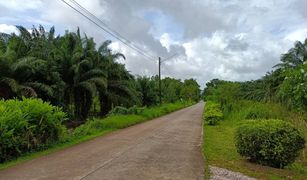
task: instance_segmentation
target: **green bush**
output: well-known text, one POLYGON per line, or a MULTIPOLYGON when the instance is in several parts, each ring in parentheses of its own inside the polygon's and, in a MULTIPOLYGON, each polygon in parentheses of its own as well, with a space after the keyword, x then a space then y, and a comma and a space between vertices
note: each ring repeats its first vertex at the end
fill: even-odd
POLYGON ((65 114, 59 108, 52 106, 48 103, 46 103, 39 99, 25 99, 20 100, 0 100, 0 162, 2 162, 16 157, 24 153, 40 149, 45 147, 45 146, 58 140, 59 138, 65 130, 65 128, 62 124, 62 122, 65 118, 65 114))
POLYGON ((291 124, 287 122, 280 120, 272 119, 267 120, 263 120, 251 121, 239 127, 237 130, 235 138, 237 150, 239 154, 250 159, 253 162, 274 167, 282 168, 287 165, 294 162, 296 157, 298 156, 300 150, 304 148, 305 141, 303 137, 295 127, 291 124))
POLYGON ((217 103, 210 101, 206 102, 206 103, 203 117, 206 122, 210 125, 216 125, 219 121, 223 119, 223 114, 220 108, 220 105, 217 103))

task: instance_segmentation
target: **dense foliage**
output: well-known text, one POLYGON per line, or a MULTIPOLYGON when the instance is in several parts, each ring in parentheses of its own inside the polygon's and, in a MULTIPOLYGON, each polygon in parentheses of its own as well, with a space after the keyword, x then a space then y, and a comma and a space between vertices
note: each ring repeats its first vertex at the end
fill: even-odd
MULTIPOLYGON (((65 112, 67 112, 71 120, 85 121, 89 114, 99 114, 104 117, 113 107, 118 106, 129 107, 134 105, 143 106, 150 106, 158 104, 158 77, 139 77, 135 78, 130 72, 126 70, 125 66, 117 61, 119 58, 126 59, 123 54, 113 52, 109 47, 112 41, 105 41, 98 47, 93 39, 86 36, 82 36, 79 29, 75 32, 66 31, 64 35, 56 35, 53 27, 47 32, 41 25, 37 28, 33 27, 31 32, 22 26, 17 26, 20 34, 8 34, 0 33, 0 98, 8 99, 26 97, 38 97, 55 105, 62 107, 65 112), (95 112, 98 108, 99 112, 95 112)), ((189 100, 198 100, 199 96, 199 86, 196 81, 192 79, 181 82, 181 80, 170 78, 166 78, 162 80, 162 96, 163 103, 180 101, 180 99, 189 100)))
POLYGON ((219 121, 223 119, 223 114, 220 108, 220 106, 219 104, 212 101, 207 101, 205 106, 203 118, 209 125, 216 125, 219 121))
POLYGON ((239 127, 236 133, 236 146, 238 151, 240 155, 250 158, 251 161, 259 163, 264 165, 268 165, 274 167, 282 168, 287 165, 294 162, 295 159, 298 155, 299 150, 303 149, 305 141, 303 137, 295 127, 289 123, 279 120, 271 119, 269 120, 264 120, 250 121, 246 124, 239 127))
POLYGON ((9 101, 0 100, 0 158, 0 162, 13 158, 21 154, 35 150, 41 149, 46 145, 57 141, 65 130, 64 126, 62 124, 66 117, 65 113, 64 113, 57 107, 51 105, 38 99, 23 99, 22 101, 16 100, 7 100, 9 101))

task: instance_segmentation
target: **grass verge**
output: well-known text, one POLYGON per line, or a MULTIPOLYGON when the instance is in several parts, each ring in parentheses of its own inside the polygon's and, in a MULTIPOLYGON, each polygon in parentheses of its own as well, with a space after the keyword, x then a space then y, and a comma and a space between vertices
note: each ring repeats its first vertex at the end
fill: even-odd
MULTIPOLYGON (((247 110, 251 107, 249 103, 245 103, 245 107, 240 107, 240 112, 231 112, 225 115, 225 119, 215 126, 210 126, 204 123, 203 130, 204 133, 203 138, 203 152, 206 159, 207 164, 227 169, 245 174, 254 177, 261 179, 306 179, 307 175, 307 161, 306 156, 307 148, 305 148, 299 157, 294 164, 288 166, 284 169, 270 168, 272 167, 258 165, 250 162, 240 156, 237 152, 234 141, 235 132, 237 127, 241 125, 245 121, 243 117, 247 114, 247 110)), ((301 130, 305 137, 307 137, 307 125, 305 121, 298 116, 291 113, 285 113, 286 110, 281 107, 277 105, 269 104, 263 104, 269 109, 274 110, 277 115, 279 110, 281 111, 282 119, 292 122, 297 128, 301 130)))
POLYGON ((57 143, 50 145, 47 149, 35 152, 28 153, 21 156, 16 159, 0 164, 0 170, 11 167, 24 162, 61 150, 72 146, 95 138, 117 130, 125 128, 139 123, 144 122, 180 109, 193 105, 193 103, 186 103, 180 103, 164 104, 161 106, 145 108, 143 112, 137 115, 116 115, 108 117, 101 119, 96 118, 90 120, 62 137, 57 143))

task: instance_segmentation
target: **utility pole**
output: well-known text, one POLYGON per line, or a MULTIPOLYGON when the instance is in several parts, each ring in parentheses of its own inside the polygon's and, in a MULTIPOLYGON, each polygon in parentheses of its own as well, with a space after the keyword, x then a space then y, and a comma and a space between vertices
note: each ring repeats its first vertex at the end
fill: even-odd
POLYGON ((159 102, 161 106, 162 104, 162 99, 161 84, 161 58, 159 57, 158 65, 159 73, 159 102))
POLYGON ((177 57, 177 53, 176 53, 171 56, 167 58, 166 58, 162 61, 161 62, 161 57, 159 57, 158 62, 159 77, 159 102, 161 106, 162 104, 162 97, 161 82, 161 66, 162 62, 169 60, 175 57, 176 55, 177 57))

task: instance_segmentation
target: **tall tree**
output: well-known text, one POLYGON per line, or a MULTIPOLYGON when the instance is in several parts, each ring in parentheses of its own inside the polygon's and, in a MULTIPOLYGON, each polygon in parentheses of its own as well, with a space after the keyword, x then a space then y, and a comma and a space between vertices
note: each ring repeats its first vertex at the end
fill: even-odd
POLYGON ((120 58, 126 59, 124 55, 120 53, 113 53, 109 46, 111 43, 111 41, 105 41, 99 48, 98 52, 100 56, 100 61, 95 65, 102 68, 106 73, 107 80, 106 82, 107 84, 105 89, 101 89, 99 92, 100 105, 101 115, 105 115, 111 110, 113 106, 119 106, 117 105, 126 106, 131 106, 135 104, 139 104, 140 100, 139 99, 139 93, 137 92, 134 77, 126 70, 124 65, 117 62, 116 60, 120 58))
POLYGON ((199 89, 200 87, 195 79, 187 79, 185 80, 184 80, 182 89, 181 90, 181 95, 183 99, 187 100, 198 101, 200 97, 200 89, 199 89))

